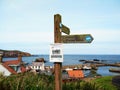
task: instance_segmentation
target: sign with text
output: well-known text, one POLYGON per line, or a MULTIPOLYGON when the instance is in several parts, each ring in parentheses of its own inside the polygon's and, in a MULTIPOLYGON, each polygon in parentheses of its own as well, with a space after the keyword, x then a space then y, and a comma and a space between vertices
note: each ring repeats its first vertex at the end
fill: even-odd
POLYGON ((51 44, 50 47, 50 57, 49 55, 50 59, 50 62, 63 62, 63 48, 62 44, 58 43, 54 44, 51 44))
POLYGON ((80 34, 76 35, 62 35, 61 38, 61 43, 91 43, 93 41, 93 37, 89 34, 80 34))

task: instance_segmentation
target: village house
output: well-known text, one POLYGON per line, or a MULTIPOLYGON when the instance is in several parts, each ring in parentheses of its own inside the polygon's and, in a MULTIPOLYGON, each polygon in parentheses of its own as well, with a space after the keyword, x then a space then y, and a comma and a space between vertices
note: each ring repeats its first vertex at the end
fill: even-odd
POLYGON ((8 75, 14 74, 26 72, 26 68, 23 61, 22 62, 22 58, 21 54, 18 55, 18 59, 17 60, 13 60, 3 61, 2 54, 0 54, 0 73, 1 73, 5 76, 10 76, 8 75))
POLYGON ((73 78, 77 79, 84 78, 84 74, 82 70, 69 70, 67 71, 68 73, 69 78, 73 78))
POLYGON ((38 71, 44 71, 45 70, 44 63, 44 61, 45 63, 44 58, 37 58, 36 60, 32 62, 31 69, 37 72, 38 71))
POLYGON ((62 77, 63 80, 61 81, 66 82, 70 82, 76 80, 78 80, 84 78, 84 74, 82 70, 78 70, 68 69, 67 70, 63 70, 62 77))

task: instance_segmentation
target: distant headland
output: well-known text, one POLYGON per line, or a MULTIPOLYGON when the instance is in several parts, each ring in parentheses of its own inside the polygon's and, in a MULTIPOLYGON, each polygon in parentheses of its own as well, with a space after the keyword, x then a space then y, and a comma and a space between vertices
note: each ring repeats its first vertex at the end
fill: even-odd
POLYGON ((5 57, 18 57, 18 54, 21 54, 23 56, 31 56, 31 54, 27 52, 23 52, 18 50, 4 50, 0 49, 0 54, 2 54, 4 58, 5 57))

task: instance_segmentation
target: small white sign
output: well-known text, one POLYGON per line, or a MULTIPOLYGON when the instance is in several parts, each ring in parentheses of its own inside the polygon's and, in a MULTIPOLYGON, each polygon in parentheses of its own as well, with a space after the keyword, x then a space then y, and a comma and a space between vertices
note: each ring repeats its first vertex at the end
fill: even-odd
POLYGON ((58 43, 54 43, 56 44, 50 44, 50 62, 63 62, 63 48, 62 44, 58 43))

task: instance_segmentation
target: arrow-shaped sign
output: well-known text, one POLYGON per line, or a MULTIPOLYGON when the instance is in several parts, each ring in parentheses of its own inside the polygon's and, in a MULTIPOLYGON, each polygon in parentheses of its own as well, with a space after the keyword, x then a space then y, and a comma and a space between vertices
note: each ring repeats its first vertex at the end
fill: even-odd
POLYGON ((64 33, 68 35, 70 34, 70 29, 66 26, 60 23, 60 28, 62 31, 64 33))
POLYGON ((62 35, 61 38, 61 43, 91 43, 93 41, 93 37, 89 34, 81 34, 77 35, 62 35))

